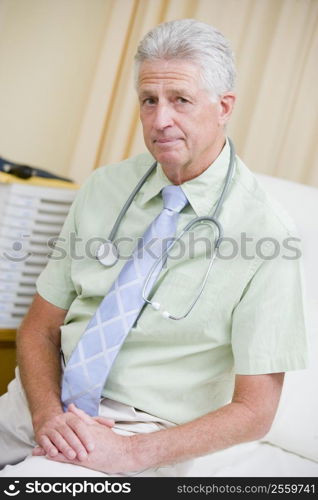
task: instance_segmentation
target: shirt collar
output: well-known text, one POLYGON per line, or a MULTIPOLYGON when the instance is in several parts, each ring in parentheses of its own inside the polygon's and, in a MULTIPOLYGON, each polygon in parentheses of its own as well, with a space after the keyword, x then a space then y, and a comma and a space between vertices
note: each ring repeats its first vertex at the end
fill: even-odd
MULTIPOLYGON (((228 140, 226 138, 226 142, 221 152, 214 162, 200 175, 182 184, 181 187, 187 197, 189 202, 197 216, 202 216, 210 214, 213 206, 217 200, 216 193, 221 195, 221 186, 223 185, 230 157, 230 149, 228 140)), ((146 182, 140 191, 139 203, 142 207, 150 200, 159 194, 164 187, 172 184, 165 174, 160 164, 158 164, 154 172, 146 182)))
POLYGON ((158 164, 155 170, 147 180, 139 192, 140 196, 138 201, 141 206, 144 206, 146 203, 159 194, 162 189, 166 186, 172 184, 170 180, 165 175, 160 164, 158 164))

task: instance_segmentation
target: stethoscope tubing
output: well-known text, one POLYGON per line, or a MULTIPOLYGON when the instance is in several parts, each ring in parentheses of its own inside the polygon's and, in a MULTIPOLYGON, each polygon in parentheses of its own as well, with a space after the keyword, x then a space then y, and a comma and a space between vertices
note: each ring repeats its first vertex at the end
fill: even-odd
MULTIPOLYGON (((157 161, 154 161, 150 168, 146 172, 143 176, 139 181, 129 196, 122 208, 109 234, 107 241, 114 243, 115 238, 119 227, 124 217, 135 197, 150 176, 157 166, 157 161)), ((225 178, 224 185, 223 189, 214 211, 211 217, 217 218, 221 209, 229 187, 233 172, 234 168, 235 156, 235 149, 232 140, 228 137, 230 148, 230 156, 229 167, 225 178)))
POLYGON ((157 161, 155 161, 140 180, 131 193, 122 208, 118 216, 108 237, 109 242, 113 243, 123 218, 127 212, 129 208, 135 197, 157 166, 157 161))
POLYGON ((160 310, 160 304, 157 302, 153 302, 148 298, 151 291, 147 294, 146 292, 149 282, 160 262, 165 262, 172 249, 192 227, 197 224, 201 224, 211 222, 217 227, 218 235, 215 239, 215 244, 213 254, 210 260, 209 265, 195 298, 191 303, 185 313, 179 316, 173 315, 167 311, 163 311, 163 317, 175 320, 180 320, 186 318, 190 313, 194 306, 202 295, 207 280, 217 253, 218 248, 221 242, 223 236, 223 232, 221 224, 217 220, 212 217, 202 216, 203 217, 198 217, 189 222, 184 228, 178 237, 174 239, 168 247, 164 251, 160 257, 155 261, 148 274, 145 281, 142 292, 142 297, 145 302, 150 305, 156 310, 160 310))
MULTIPOLYGON (((146 294, 146 292, 149 282, 160 262, 164 262, 168 258, 169 254, 173 247, 194 225, 206 223, 213 224, 217 229, 217 237, 215 241, 214 251, 209 263, 206 274, 203 279, 196 296, 184 314, 176 316, 164 310, 163 316, 170 319, 179 320, 187 317, 201 296, 205 287, 209 275, 217 253, 218 249, 223 237, 223 229, 221 224, 218 219, 220 213, 234 175, 235 161, 235 149, 232 140, 228 138, 230 149, 230 157, 228 169, 226 174, 222 191, 212 215, 197 217, 188 223, 183 229, 178 237, 166 248, 161 256, 155 261, 148 274, 145 281, 142 292, 142 296, 145 303, 152 305, 154 309, 160 309, 160 305, 156 302, 152 302, 149 298, 151 290, 146 294)), ((114 259, 110 259, 111 263, 109 264, 104 263, 107 267, 115 264, 118 259, 118 250, 114 241, 120 225, 124 217, 135 197, 157 166, 157 161, 155 161, 139 181, 129 196, 122 208, 117 218, 109 235, 108 239, 104 245, 108 245, 116 256, 114 259)), ((98 254, 97 258, 103 263, 98 254)))

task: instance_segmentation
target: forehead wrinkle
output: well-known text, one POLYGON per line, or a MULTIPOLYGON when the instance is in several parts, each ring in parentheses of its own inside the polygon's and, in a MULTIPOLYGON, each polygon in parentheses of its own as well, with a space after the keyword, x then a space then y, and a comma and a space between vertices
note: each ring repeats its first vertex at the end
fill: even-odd
POLYGON ((163 70, 161 71, 157 69, 145 69, 140 72, 139 79, 139 85, 146 83, 158 83, 158 81, 167 82, 182 81, 189 82, 189 81, 196 82, 196 76, 191 72, 183 71, 163 70))
POLYGON ((154 88, 152 87, 157 86, 164 87, 162 86, 176 88, 176 82, 178 82, 178 89, 183 87, 180 87, 180 83, 185 86, 188 87, 193 83, 194 83, 194 78, 190 83, 189 79, 183 78, 182 77, 174 78, 169 77, 165 76, 161 77, 155 76, 157 77, 149 77, 141 78, 139 82, 139 87, 152 86, 147 88, 154 88))
MULTIPOLYGON (((170 88, 169 84, 163 88, 165 89, 164 90, 166 95, 177 96, 187 96, 194 95, 195 93, 194 89, 189 89, 187 86, 183 87, 179 87, 171 86, 170 88)), ((139 89, 139 93, 138 93, 140 97, 146 97, 150 96, 155 95, 159 92, 158 86, 154 86, 156 87, 148 87, 139 89)), ((160 85, 161 89, 163 86, 160 85)))
POLYGON ((146 76, 156 78, 164 78, 179 79, 186 78, 190 77, 193 78, 193 75, 189 72, 183 71, 163 70, 161 71, 157 69, 152 70, 150 69, 145 69, 141 71, 140 76, 142 77, 143 73, 146 76))
POLYGON ((193 95, 198 90, 197 85, 193 78, 192 82, 185 78, 179 77, 172 80, 166 77, 161 78, 157 78, 153 80, 150 78, 145 78, 140 80, 138 88, 138 96, 146 96, 156 94, 161 91, 163 91, 167 94, 174 95, 181 94, 193 95))
POLYGON ((151 84, 158 85, 160 84, 165 85, 169 83, 174 84, 180 82, 178 86, 185 84, 189 87, 193 85, 195 87, 201 86, 199 81, 201 78, 199 77, 200 71, 200 67, 195 61, 184 60, 176 58, 177 59, 149 60, 145 60, 140 66, 139 70, 138 87, 144 84, 151 84))

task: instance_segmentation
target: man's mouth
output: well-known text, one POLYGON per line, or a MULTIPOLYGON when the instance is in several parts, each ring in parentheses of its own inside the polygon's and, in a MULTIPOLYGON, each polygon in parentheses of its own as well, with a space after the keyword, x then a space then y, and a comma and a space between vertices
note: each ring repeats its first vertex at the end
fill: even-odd
POLYGON ((153 142, 158 144, 159 145, 172 145, 183 139, 180 138, 157 138, 159 139, 154 139, 153 142))

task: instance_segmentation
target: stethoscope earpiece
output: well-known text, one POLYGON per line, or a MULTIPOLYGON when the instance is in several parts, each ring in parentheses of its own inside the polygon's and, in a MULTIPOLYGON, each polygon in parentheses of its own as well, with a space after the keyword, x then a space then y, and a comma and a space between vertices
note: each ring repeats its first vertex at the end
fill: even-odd
POLYGON ((171 316, 169 312, 168 311, 164 311, 162 314, 162 317, 166 319, 169 319, 171 316))

